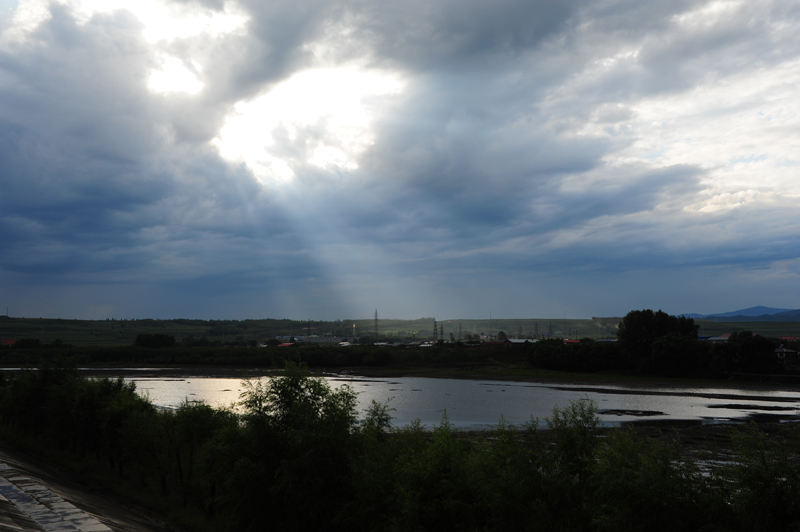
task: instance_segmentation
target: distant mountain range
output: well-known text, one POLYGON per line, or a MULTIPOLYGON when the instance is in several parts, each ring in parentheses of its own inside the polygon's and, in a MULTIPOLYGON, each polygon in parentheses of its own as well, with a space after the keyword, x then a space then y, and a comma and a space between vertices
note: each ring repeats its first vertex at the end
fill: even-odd
POLYGON ((684 316, 695 319, 701 319, 713 321, 730 322, 757 322, 761 321, 774 322, 789 322, 800 321, 800 309, 781 309, 762 306, 757 306, 735 311, 709 315, 691 314, 682 314, 684 316))

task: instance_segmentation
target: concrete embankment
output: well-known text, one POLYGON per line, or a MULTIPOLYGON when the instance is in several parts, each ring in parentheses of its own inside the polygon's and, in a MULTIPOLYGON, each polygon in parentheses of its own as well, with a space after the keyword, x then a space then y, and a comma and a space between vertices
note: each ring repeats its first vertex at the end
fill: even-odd
POLYGON ((128 508, 106 496, 71 481, 67 475, 57 469, 48 467, 11 450, 0 448, 0 531, 47 532, 155 532, 177 531, 177 529, 135 510, 128 508))

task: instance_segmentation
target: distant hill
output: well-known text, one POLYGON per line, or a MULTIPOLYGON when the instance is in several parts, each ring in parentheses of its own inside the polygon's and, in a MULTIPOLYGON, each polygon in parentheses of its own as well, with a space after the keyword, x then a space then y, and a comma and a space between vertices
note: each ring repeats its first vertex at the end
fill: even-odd
POLYGON ((756 322, 760 321, 771 322, 789 322, 800 321, 800 309, 783 309, 759 306, 734 311, 716 314, 705 315, 697 314, 684 314, 684 316, 696 319, 701 319, 713 321, 732 322, 756 322))

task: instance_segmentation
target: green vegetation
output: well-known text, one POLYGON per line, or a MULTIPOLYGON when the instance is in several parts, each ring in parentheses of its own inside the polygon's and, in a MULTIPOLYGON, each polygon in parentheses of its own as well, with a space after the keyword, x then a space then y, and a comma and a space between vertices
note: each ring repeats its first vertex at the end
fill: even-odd
MULTIPOLYGON (((649 352, 632 355, 624 350, 620 342, 601 342, 584 339, 578 343, 565 343, 559 339, 544 340, 519 347, 469 347, 463 344, 442 344, 428 348, 400 349, 372 346, 344 347, 320 344, 297 347, 261 347, 257 348, 191 347, 155 348, 139 346, 5 349, 0 351, 0 367, 32 367, 62 359, 77 367, 136 367, 213 368, 270 371, 283 368, 287 362, 306 365, 320 370, 339 371, 346 369, 366 373, 439 377, 485 377, 537 379, 628 380, 655 377, 702 379, 739 378, 772 378, 776 375, 796 376, 798 365, 780 364, 774 352, 779 342, 746 332, 733 334, 729 341, 717 344, 669 335, 655 338, 649 352)), ((798 350, 797 342, 785 342, 790 349, 798 350)))
MULTIPOLYGON (((11 318, 0 315, 0 337, 7 339, 34 339, 45 345, 56 341, 77 346, 132 346, 138 335, 161 334, 174 337, 177 345, 192 346, 254 345, 278 336, 302 337, 310 334, 325 338, 352 338, 355 324, 355 334, 367 343, 374 342, 374 321, 370 319, 325 321, 306 321, 282 319, 216 320, 173 319, 169 320, 138 319, 124 320, 78 320, 35 318, 11 318)), ((448 339, 452 333, 456 339, 480 338, 481 334, 495 336, 501 331, 513 338, 553 337, 586 338, 614 338, 622 317, 595 318, 589 319, 554 319, 454 320, 437 321, 448 339)), ((713 322, 705 320, 696 320, 701 335, 717 335, 725 333, 748 331, 767 337, 800 336, 800 322, 779 323, 767 322, 713 322)), ((379 341, 420 340, 432 340, 433 317, 415 320, 379 319, 379 341)))
POLYGON ((758 335, 770 338, 787 336, 792 337, 800 337, 800 322, 716 322, 705 320, 695 320, 699 327, 698 334, 706 336, 714 336, 729 333, 748 331, 758 335))
POLYGON ((629 358, 639 359, 652 352, 653 345, 656 341, 668 336, 678 340, 686 339, 691 340, 697 340, 699 326, 695 325, 693 319, 682 317, 671 316, 661 310, 654 312, 649 309, 632 311, 627 314, 619 325, 617 336, 623 350, 629 358))
POLYGON ((643 310, 629 312, 619 325, 618 343, 605 343, 586 338, 577 343, 565 343, 558 339, 543 340, 528 347, 530 365, 553 370, 575 372, 634 372, 638 374, 664 377, 727 378, 736 374, 774 375, 779 374, 797 375, 800 370, 800 361, 796 353, 800 347, 797 341, 772 339, 747 331, 733 333, 727 341, 717 343, 697 340, 698 327, 692 319, 672 316, 660 311, 643 310), (779 360, 774 351, 782 344, 795 352, 791 359, 779 360))
POLYGON ((800 466, 795 456, 800 428, 784 428, 784 438, 765 437, 754 427, 738 431, 730 442, 719 442, 732 453, 727 463, 715 462, 716 455, 691 455, 667 434, 655 440, 621 429, 598 429, 597 405, 586 399, 555 408, 543 431, 535 420, 517 428, 501 419, 495 431, 470 437, 453 429, 446 416, 429 432, 416 423, 393 430, 389 405, 374 403, 362 421, 356 417, 355 392, 346 386, 336 390, 301 367, 290 365, 282 376, 246 383, 239 411, 219 410, 188 402, 175 411, 159 410, 136 394, 133 385, 117 380, 80 378, 71 368, 51 365, 0 379, 0 429, 5 438, 66 465, 82 478, 105 485, 160 512, 193 531, 263 530, 266 523, 281 530, 666 530, 789 530, 800 525, 800 512, 796 500, 800 466))
POLYGON ((134 345, 139 347, 156 348, 160 348, 173 347, 175 344, 175 340, 174 336, 163 334, 138 334, 134 342, 134 345))
MULTIPOLYGON (((765 375, 786 374, 790 379, 800 374, 800 360, 794 352, 779 361, 774 350, 781 344, 796 352, 800 347, 795 340, 770 339, 750 331, 735 331, 726 342, 714 343, 697 340, 698 326, 690 319, 674 317, 660 311, 642 310, 631 312, 618 322, 618 342, 586 337, 566 343, 560 338, 549 338, 522 345, 483 344, 468 333, 463 334, 467 343, 439 340, 435 346, 424 349, 393 348, 370 345, 375 338, 366 338, 363 344, 345 347, 331 342, 301 342, 292 348, 280 347, 282 341, 275 338, 255 340, 251 336, 265 333, 264 323, 271 320, 236 322, 198 322, 204 326, 213 325, 203 336, 192 336, 192 328, 201 326, 191 320, 124 322, 79 322, 76 326, 103 323, 136 333, 131 341, 123 346, 68 344, 58 337, 50 341, 24 337, 0 350, 0 367, 29 367, 63 358, 80 367, 117 366, 205 367, 281 369, 287 361, 323 370, 349 369, 433 376, 481 376, 539 378, 560 378, 547 372, 581 373, 586 380, 600 374, 616 379, 634 376, 703 379, 734 378, 761 378, 765 375), (176 340, 174 327, 182 327, 183 336, 176 340), (144 332, 160 328, 163 332, 144 332)), ((284 319, 273 331, 283 335, 299 325, 284 319)), ((610 319, 594 318, 598 330, 609 327, 610 319)), ((30 322, 12 320, 21 328, 30 322)), ((340 328, 348 329, 348 323, 337 322, 340 328)), ((9 327, 8 320, 0 319, 0 324, 9 327)), ((498 338, 506 334, 502 331, 497 331, 498 338)))
MULTIPOLYGON (((209 320, 172 319, 168 320, 141 319, 119 320, 78 320, 35 318, 11 318, 0 315, 0 337, 9 339, 36 338, 43 343, 51 343, 57 339, 76 346, 132 346, 138 335, 162 334, 174 337, 178 345, 195 346, 254 345, 278 336, 304 337, 309 334, 322 338, 352 338, 354 334, 366 343, 375 342, 374 319, 322 321, 310 321, 279 319, 209 320)), ((621 318, 594 318, 590 320, 558 319, 453 320, 436 321, 442 327, 444 338, 473 336, 496 336, 501 329, 510 337, 541 337, 549 332, 560 337, 612 337, 621 318)), ((414 320, 379 319, 379 341, 420 340, 432 340, 434 318, 422 318, 414 320)))

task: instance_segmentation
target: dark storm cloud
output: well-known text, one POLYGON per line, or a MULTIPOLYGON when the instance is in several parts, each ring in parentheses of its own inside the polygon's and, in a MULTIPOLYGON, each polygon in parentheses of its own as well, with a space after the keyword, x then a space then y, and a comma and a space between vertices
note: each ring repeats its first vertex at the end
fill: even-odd
POLYGON ((492 68, 484 62, 476 66, 477 61, 510 59, 530 49, 560 29, 583 1, 555 2, 538 1, 534 2, 504 1, 489 3, 472 0, 466 2, 454 0, 433 3, 415 0, 401 3, 357 3, 353 5, 353 15, 358 22, 358 31, 365 41, 374 47, 376 56, 384 60, 390 59, 416 68, 431 69, 492 68))

